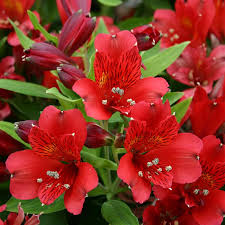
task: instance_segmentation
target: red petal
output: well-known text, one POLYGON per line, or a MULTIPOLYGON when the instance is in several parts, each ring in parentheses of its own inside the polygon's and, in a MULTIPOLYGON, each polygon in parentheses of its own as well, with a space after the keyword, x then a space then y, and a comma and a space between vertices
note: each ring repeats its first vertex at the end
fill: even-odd
POLYGON ((102 101, 101 98, 100 91, 98 87, 95 82, 86 78, 79 80, 74 84, 73 89, 73 90, 85 100, 84 105, 85 103, 85 108, 87 115, 94 118, 98 120, 107 120, 111 117, 112 113, 111 112, 106 110, 101 101, 102 101))
POLYGON ((12 175, 10 186, 10 191, 12 195, 16 198, 23 200, 32 199, 38 197, 38 189, 40 185, 37 181, 37 179, 46 176, 46 171, 51 170, 55 171, 62 163, 52 160, 44 160, 40 157, 35 154, 32 150, 23 150, 25 151, 15 152, 9 156, 6 162, 6 166, 9 171, 12 175))
POLYGON ((172 171, 174 179, 173 181, 177 183, 188 183, 196 181, 200 176, 201 174, 201 166, 197 158, 199 154, 202 149, 202 144, 201 139, 194 135, 189 133, 183 133, 179 134, 174 142, 157 152, 155 150, 155 154, 158 154, 159 161, 165 164, 171 163, 172 168, 171 173, 172 171), (167 154, 164 154, 166 150, 167 154))
POLYGON ((4 58, 0 61, 0 73, 1 75, 5 73, 9 74, 14 72, 15 70, 14 65, 15 61, 14 57, 10 56, 8 56, 4 58))
POLYGON ((161 224, 160 211, 159 212, 155 206, 149 206, 144 210, 143 215, 143 225, 159 225, 161 224))
POLYGON ((86 138, 87 133, 86 128, 86 122, 82 114, 79 110, 75 109, 65 111, 61 111, 56 108, 57 107, 51 106, 47 106, 43 111, 39 119, 39 127, 43 130, 47 131, 50 134, 54 136, 69 134, 71 134, 75 133, 75 137, 79 137, 80 141, 80 144, 84 143, 86 138))
POLYGON ((206 198, 205 203, 204 205, 198 207, 194 207, 192 211, 192 214, 195 220, 201 225, 219 225, 222 223, 223 219, 223 215, 225 211, 225 192, 220 190, 216 190, 218 191, 214 191, 206 198))
POLYGON ((124 181, 124 182, 130 186, 132 191, 134 200, 139 203, 142 203, 146 201, 150 197, 151 191, 151 183, 146 181, 138 176, 138 172, 133 163, 132 158, 133 158, 132 153, 128 153, 124 155, 120 160, 119 166, 117 171, 118 177, 124 181))
POLYGON ((220 139, 216 138, 216 136, 210 135, 211 136, 207 136, 202 139, 203 143, 203 150, 201 151, 200 158, 207 161, 218 162, 225 162, 225 145, 221 143, 220 139))
POLYGON ((98 34, 95 40, 95 47, 98 52, 103 52, 110 57, 112 57, 115 59, 116 59, 120 56, 122 52, 125 52, 136 46, 137 41, 134 35, 130 32, 125 30, 125 31, 118 32, 118 33, 114 35, 104 34, 98 34))
POLYGON ((68 211, 73 214, 76 215, 80 214, 82 210, 84 201, 85 201, 86 194, 93 189, 98 185, 98 177, 96 172, 94 168, 88 163, 80 163, 79 167, 78 168, 78 173, 75 179, 73 186, 65 193, 64 200, 65 206, 68 211))

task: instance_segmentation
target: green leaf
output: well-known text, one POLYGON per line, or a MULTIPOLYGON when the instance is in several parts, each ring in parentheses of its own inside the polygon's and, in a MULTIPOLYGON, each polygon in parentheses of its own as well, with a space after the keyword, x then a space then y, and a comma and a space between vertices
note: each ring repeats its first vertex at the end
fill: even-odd
POLYGON ((76 93, 70 89, 64 86, 63 83, 62 83, 58 80, 57 79, 57 83, 60 89, 60 90, 64 95, 73 100, 81 97, 78 97, 78 95, 76 95, 76 93))
POLYGON ((121 30, 130 30, 136 27, 141 26, 145 24, 149 24, 149 22, 153 19, 150 16, 148 17, 132 17, 122 21, 118 24, 118 26, 120 29, 121 30))
POLYGON ((161 1, 157 0, 149 0, 150 6, 151 4, 152 9, 154 9, 154 10, 163 8, 166 9, 172 9, 171 5, 169 0, 159 0, 161 1))
POLYGON ((21 44, 24 49, 29 49, 32 45, 35 42, 29 38, 17 27, 13 21, 8 18, 8 19, 10 23, 13 27, 21 44))
POLYGON ((83 160, 93 165, 93 167, 98 168, 104 168, 112 170, 117 170, 117 164, 109 160, 95 156, 95 155, 90 153, 86 151, 81 151, 81 155, 83 160))
POLYGON ((145 64, 146 70, 142 69, 142 73, 143 77, 156 76, 167 68, 178 58, 185 48, 190 42, 189 41, 178 44, 171 47, 161 51, 158 53, 144 60, 143 61, 144 66, 145 64))
POLYGON ((116 200, 110 200, 110 201, 103 203, 101 211, 103 216, 107 222, 111 225, 139 225, 139 223, 137 217, 135 216, 134 215, 128 206, 124 203, 120 201, 116 200))
POLYGON ((2 48, 2 47, 5 43, 7 39, 7 35, 6 37, 3 37, 0 41, 0 48, 2 48))
POLYGON ((154 47, 148 50, 141 53, 142 58, 142 62, 143 61, 153 56, 158 53, 159 53, 160 49, 160 40, 154 47))
POLYGON ((58 41, 57 37, 54 36, 48 33, 43 26, 39 23, 38 19, 34 13, 32 11, 28 10, 27 13, 28 11, 28 15, 35 29, 40 31, 47 40, 52 42, 57 45, 58 41))
POLYGON ((4 121, 0 121, 0 130, 1 130, 5 132, 13 138, 27 147, 30 148, 30 145, 25 142, 19 137, 15 131, 15 125, 9 122, 4 121))
MULTIPOLYGON (((21 207, 22 207, 25 213, 34 214, 38 214, 42 212, 45 213, 51 213, 63 210, 65 208, 64 203, 64 195, 61 195, 60 197, 55 200, 52 204, 42 206, 42 205, 39 199, 37 198, 30 200, 20 200, 13 197, 10 198, 6 204, 7 204, 7 209, 5 210, 12 212, 17 212, 18 210, 18 204, 21 203, 21 207)), ((25 189, 24 191, 26 191, 25 189)))
POLYGON ((110 123, 119 122, 123 122, 123 119, 121 117, 119 112, 117 112, 113 114, 109 120, 110 123))
POLYGON ((88 197, 94 197, 102 195, 106 195, 108 192, 108 190, 101 185, 101 187, 99 184, 99 186, 92 190, 93 191, 88 192, 88 197))
POLYGON ((15 80, 5 79, 0 79, 0 88, 18 93, 26 95, 38 97, 45 98, 55 99, 55 97, 48 94, 46 94, 47 87, 46 89, 44 86, 28 82, 24 82, 15 80))
POLYGON ((172 107, 171 106, 171 110, 174 114, 175 111, 176 120, 177 118, 178 123, 180 123, 180 122, 185 115, 187 111, 192 100, 192 98, 187 98, 189 99, 186 99, 177 104, 172 107))
POLYGON ((173 104, 181 98, 184 94, 183 92, 169 92, 167 93, 163 96, 163 102, 164 104, 167 99, 168 99, 171 106, 173 104))
POLYGON ((121 4, 123 2, 120 0, 97 0, 104 5, 109 6, 117 6, 121 4))

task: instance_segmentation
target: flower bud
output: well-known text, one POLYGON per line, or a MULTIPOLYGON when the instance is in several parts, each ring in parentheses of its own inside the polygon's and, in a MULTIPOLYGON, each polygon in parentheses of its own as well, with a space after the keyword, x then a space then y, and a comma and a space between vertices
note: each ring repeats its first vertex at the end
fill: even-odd
POLYGON ((84 73, 79 69, 72 65, 64 64, 66 65, 62 65, 62 67, 58 67, 57 69, 59 77, 63 84, 68 88, 72 89, 73 84, 78 80, 86 77, 84 73))
POLYGON ((94 29, 95 28, 96 20, 95 18, 92 18, 87 15, 86 15, 80 10, 69 17, 62 29, 59 39, 59 43, 58 48, 65 53, 70 56, 78 49, 88 40, 94 29))
POLYGON ((61 64, 65 64, 74 63, 73 60, 68 57, 60 50, 54 46, 50 44, 42 42, 38 43, 34 43, 31 47, 30 49, 24 51, 25 55, 22 56, 22 60, 24 61, 28 61, 37 65, 42 69, 45 70, 54 70, 61 64))
POLYGON ((34 120, 27 120, 25 121, 16 122, 15 125, 15 130, 19 137, 26 142, 30 142, 28 140, 28 136, 32 127, 38 125, 38 121, 34 120))
POLYGON ((117 148, 122 148, 124 144, 125 136, 124 134, 119 133, 117 134, 116 135, 114 142, 114 146, 117 148))
POLYGON ((158 30, 157 30, 150 24, 146 25, 145 25, 137 27, 131 30, 132 34, 133 33, 137 40, 137 43, 139 51, 147 50, 153 47, 157 44, 161 37, 161 35, 158 30))
POLYGON ((98 125, 92 122, 88 123, 87 124, 87 137, 85 142, 85 146, 89 148, 97 148, 103 146, 108 146, 112 144, 113 142, 113 136, 109 133, 103 129, 98 125))

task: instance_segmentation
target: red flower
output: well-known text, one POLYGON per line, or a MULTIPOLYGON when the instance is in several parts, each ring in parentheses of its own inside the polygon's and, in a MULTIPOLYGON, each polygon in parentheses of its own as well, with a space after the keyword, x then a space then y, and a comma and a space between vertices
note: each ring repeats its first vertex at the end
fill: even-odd
POLYGON ((10 107, 7 103, 0 101, 0 120, 3 120, 10 115, 11 111, 10 107))
POLYGON ((76 109, 65 111, 61 111, 52 106, 48 106, 42 113, 38 122, 39 127, 36 126, 31 129, 29 136, 29 140, 33 150, 26 150, 14 153, 9 156, 6 162, 7 168, 11 174, 10 191, 15 198, 22 199, 32 199, 38 197, 42 203, 48 205, 52 203, 61 195, 65 192, 64 199, 65 206, 68 211, 74 214, 78 214, 81 212, 87 192, 88 192, 96 187, 98 183, 98 179, 97 174, 94 169, 89 163, 81 162, 80 157, 80 152, 85 141, 87 132, 86 129, 86 122, 80 112, 76 109))
POLYGON ((169 224, 174 225, 199 225, 188 212, 189 209, 185 204, 182 198, 178 199, 177 199, 172 196, 168 196, 166 199, 157 201, 155 206, 148 206, 145 210, 143 214, 143 225, 165 225, 169 224))
POLYGON ((194 218, 200 225, 220 225, 223 220, 223 215, 225 211, 225 192, 218 189, 224 186, 225 182, 225 146, 216 137, 211 135, 203 138, 203 149, 200 155, 200 161, 202 168, 202 174, 196 182, 189 184, 184 185, 184 194, 186 198, 186 203, 191 207, 192 205, 191 211, 194 218))
POLYGON ((90 0, 56 0, 59 13, 63 24, 64 24, 69 17, 76 12, 81 9, 84 14, 88 14, 90 12, 91 4, 92 1, 90 0))
POLYGON ((161 98, 168 90, 168 84, 163 78, 152 78, 152 77, 141 79, 141 59, 137 45, 136 37, 128 31, 121 31, 115 35, 99 34, 96 38, 95 42, 96 54, 94 63, 95 77, 95 82, 89 79, 82 79, 77 81, 73 86, 73 90, 85 100, 85 106, 88 116, 94 117, 96 119, 101 119, 106 120, 110 118, 113 112, 119 111, 126 114, 129 114, 131 108, 135 103, 143 100, 150 101, 153 99, 161 98))
POLYGON ((215 34, 217 38, 221 41, 223 41, 225 38, 225 24, 222 22, 220 21, 225 21, 225 5, 223 0, 214 0, 214 3, 216 10, 215 16, 212 23, 210 31, 214 34, 215 34))
POLYGON ((35 0, 16 0, 18 1, 10 0, 1 0, 0 3, 0 28, 11 28, 11 26, 8 20, 8 18, 9 18, 19 25, 19 24, 23 23, 25 18, 27 14, 27 10, 31 8, 35 0))
MULTIPOLYGON (((202 86, 208 94, 212 88, 213 82, 219 79, 225 72, 225 45, 218 46, 211 52, 209 57, 206 57, 206 47, 203 45, 196 48, 188 47, 185 50, 182 54, 181 57, 176 60, 167 70, 171 77, 176 80, 187 85, 194 87, 198 86, 202 86)), ((193 89, 188 89, 184 91, 185 93, 185 97, 193 97, 195 89, 191 88, 193 89)))
POLYGON ((44 71, 43 76, 42 85, 48 88, 57 87, 55 88, 59 89, 57 82, 58 79, 59 81, 59 78, 55 75, 53 74, 49 71, 44 71))
MULTIPOLYGON (((24 212, 19 203, 18 208, 18 213, 11 212, 8 216, 6 221, 3 222, 0 218, 0 225, 22 225, 24 220, 24 212)), ((40 223, 39 216, 41 215, 33 215, 29 218, 28 216, 25 217, 25 221, 24 225, 39 225, 40 223)), ((0 212, 2 212, 7 209, 5 208, 7 207, 5 203, 4 205, 0 206, 0 212)))
POLYGON ((186 41, 192 41, 191 46, 197 46, 205 42, 206 37, 209 29, 212 23, 215 12, 215 8, 212 0, 203 1, 201 0, 186 0, 188 1, 182 0, 176 0, 175 7, 175 12, 171 10, 160 9, 155 11, 154 18, 155 21, 153 23, 160 32, 163 33, 163 37, 161 43, 163 47, 168 47, 172 45, 186 41))
POLYGON ((201 167, 197 157, 202 147, 202 143, 200 139, 194 135, 189 133, 182 133, 178 134, 179 126, 176 120, 175 116, 171 115, 170 107, 168 101, 164 104, 160 101, 158 102, 149 104, 144 102, 139 103, 135 105, 131 112, 131 116, 135 119, 131 121, 128 128, 124 145, 127 151, 127 153, 121 158, 118 170, 118 176, 126 183, 130 186, 133 193, 134 201, 142 203, 149 198, 151 191, 151 183, 162 186, 164 188, 170 188, 172 184, 172 181, 179 183, 185 183, 196 180, 201 174, 201 167))
POLYGON ((223 97, 219 97, 213 100, 210 100, 207 95, 206 91, 201 87, 197 87, 195 94, 192 101, 190 120, 191 118, 192 128, 193 130, 196 135, 202 138, 203 137, 211 134, 215 134, 215 133, 220 126, 225 122, 225 100, 223 97))
POLYGON ((131 30, 131 31, 134 35, 136 37, 139 51, 142 51, 147 50, 153 47, 157 44, 161 37, 161 35, 150 23, 149 25, 145 25, 137 27, 131 30))

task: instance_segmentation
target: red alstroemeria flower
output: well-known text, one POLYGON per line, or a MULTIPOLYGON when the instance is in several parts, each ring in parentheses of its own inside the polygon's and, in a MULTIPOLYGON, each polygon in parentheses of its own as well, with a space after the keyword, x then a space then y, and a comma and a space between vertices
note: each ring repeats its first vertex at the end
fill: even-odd
POLYGON ((213 22, 211 26, 210 31, 211 32, 221 41, 224 41, 225 37, 225 24, 222 22, 220 21, 225 21, 225 4, 223 0, 214 0, 214 4, 216 9, 215 18, 214 16, 213 22))
POLYGON ((76 12, 81 9, 84 14, 88 14, 90 12, 91 4, 92 1, 90 0, 56 0, 57 5, 58 9, 61 19, 62 23, 64 24, 69 17, 76 12))
POLYGON ((189 184, 184 185, 183 191, 186 198, 186 203, 191 207, 191 212, 195 220, 201 225, 220 225, 223 220, 223 215, 225 212, 225 192, 219 189, 223 187, 225 183, 225 146, 214 136, 211 135, 203 138, 203 149, 200 155, 200 161, 202 168, 202 174, 200 178, 196 182, 189 184))
POLYGON ((55 75, 53 74, 49 71, 44 71, 43 76, 42 85, 48 88, 57 87, 55 88, 59 89, 57 82, 58 80, 59 82, 59 78, 55 75))
MULTIPOLYGON (((204 44, 196 48, 187 47, 182 54, 167 70, 171 77, 176 80, 182 83, 192 87, 201 86, 205 89, 208 94, 211 90, 214 81, 218 80, 225 72, 225 45, 218 46, 210 53, 209 57, 206 57, 206 48, 204 44)), ((188 89, 184 91, 185 95, 185 98, 193 96, 195 90, 193 87, 192 89, 188 89)))
POLYGON ((0 3, 0 28, 11 28, 11 24, 9 23, 8 18, 9 18, 13 21, 19 25, 19 24, 23 23, 24 20, 27 14, 27 10, 30 9, 35 1, 36 0, 1 0, 0 3))
POLYGON ((199 225, 193 218, 191 214, 188 214, 189 209, 185 204, 182 198, 178 199, 177 199, 172 196, 170 196, 166 198, 167 199, 157 201, 155 206, 148 206, 145 210, 143 214, 143 225, 179 225, 199 225))
POLYGON ((225 122, 225 101, 224 97, 219 97, 213 100, 210 100, 207 95, 206 91, 201 87, 197 87, 192 101, 190 118, 192 126, 192 129, 195 134, 201 138, 215 133, 220 126, 225 122))
POLYGON ((81 212, 87 192, 88 192, 96 187, 98 183, 98 177, 96 172, 90 163, 81 162, 80 157, 80 152, 86 139, 87 132, 86 127, 86 123, 80 111, 76 109, 65 111, 61 111, 52 106, 48 106, 42 113, 38 122, 39 126, 34 126, 31 130, 29 136, 29 141, 32 147, 32 150, 26 150, 14 153, 9 156, 6 162, 7 168, 11 174, 10 191, 13 196, 18 199, 32 199, 38 197, 42 203, 48 205, 52 203, 61 195, 65 192, 64 199, 64 203, 67 210, 74 214, 78 214, 81 212))
MULTIPOLYGON (((28 225, 38 225, 40 224, 40 220, 39 219, 40 215, 33 215, 29 218, 28 216, 25 216, 25 223, 23 223, 24 219, 24 213, 23 208, 22 210, 20 203, 18 206, 18 213, 11 212, 8 216, 6 221, 3 222, 0 218, 0 225, 23 225, 21 224, 28 225)), ((2 212, 6 210, 7 206, 5 203, 4 205, 0 206, 0 212, 2 212)))
POLYGON ((161 98, 168 90, 168 83, 162 78, 154 78, 152 77, 141 79, 141 59, 137 45, 136 37, 128 31, 122 31, 114 35, 100 34, 96 37, 95 42, 96 54, 94 63, 95 77, 95 82, 86 78, 79 80, 73 85, 73 90, 83 98, 87 115, 100 120, 108 120, 115 111, 119 111, 126 114, 129 114, 131 107, 136 103, 144 100, 149 101, 161 98))
POLYGON ((131 187, 132 192, 135 201, 142 203, 149 198, 151 191, 151 183, 162 186, 164 188, 170 188, 172 184, 172 181, 179 183, 186 183, 190 180, 195 181, 201 174, 201 167, 197 157, 202 147, 202 141, 196 136, 189 133, 182 133, 178 134, 179 126, 176 120, 175 116, 171 115, 170 105, 168 101, 164 104, 160 101, 150 104, 143 102, 136 104, 131 111, 131 116, 135 119, 131 121, 128 127, 124 146, 128 152, 121 158, 118 170, 118 176, 131 187))
POLYGON ((136 37, 139 51, 142 51, 147 50, 153 47, 157 44, 161 37, 161 35, 158 31, 158 30, 153 27, 152 24, 147 24, 149 25, 145 25, 134 28, 131 31, 134 35, 136 37))
POLYGON ((175 11, 162 9, 155 11, 154 18, 155 21, 153 23, 155 26, 163 35, 161 42, 162 47, 168 47, 173 45, 179 43, 186 41, 192 41, 191 44, 193 46, 197 46, 205 42, 206 37, 209 29, 212 23, 215 12, 215 8, 214 5, 213 0, 201 1, 203 0, 176 0, 175 7, 175 11))

